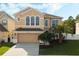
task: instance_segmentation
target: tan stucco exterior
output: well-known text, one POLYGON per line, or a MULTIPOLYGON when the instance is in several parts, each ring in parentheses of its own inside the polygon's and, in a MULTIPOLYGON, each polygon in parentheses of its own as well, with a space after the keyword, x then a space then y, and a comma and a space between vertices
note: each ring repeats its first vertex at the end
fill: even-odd
POLYGON ((7 24, 8 28, 7 28, 9 32, 13 32, 15 29, 15 20, 14 20, 10 18, 8 18, 8 20, 7 24))
POLYGON ((44 16, 38 12, 34 10, 30 10, 29 12, 24 12, 20 14, 17 15, 17 18, 19 18, 19 22, 17 19, 17 22, 16 27, 19 28, 17 27, 26 28, 39 28, 44 29, 44 16), (39 25, 37 26, 33 26, 27 25, 26 27, 25 21, 27 16, 39 16, 40 20, 39 21, 39 25))
POLYGON ((7 42, 8 32, 0 32, 0 41, 5 40, 3 41, 7 42))
MULTIPOLYGON (((39 28, 44 29, 44 25, 45 17, 47 16, 45 16, 41 13, 35 10, 29 10, 28 12, 26 11, 22 13, 19 13, 15 16, 17 17, 16 21, 17 19, 16 28, 22 27, 20 28, 39 28), (25 21, 27 16, 39 16, 40 20, 39 21, 39 25, 37 26, 32 26, 28 25, 26 26, 25 22, 27 21, 25 21), (19 18, 19 22, 18 20, 19 18)), ((50 17, 45 18, 48 19, 48 28, 50 28, 51 24, 51 20, 56 20, 54 19, 58 20, 58 23, 61 24, 61 19, 59 18, 54 18, 50 19, 52 18, 50 17)))

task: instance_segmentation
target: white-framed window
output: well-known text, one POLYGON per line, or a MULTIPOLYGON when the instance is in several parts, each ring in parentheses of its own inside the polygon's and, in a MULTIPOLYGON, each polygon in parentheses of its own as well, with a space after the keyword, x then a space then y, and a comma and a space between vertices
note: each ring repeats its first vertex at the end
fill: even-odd
POLYGON ((2 20, 2 24, 5 25, 7 24, 7 20, 2 20))
POLYGON ((35 20, 34 16, 31 16, 31 25, 34 25, 35 21, 33 20, 35 20))
POLYGON ((27 16, 26 19, 26 25, 33 25, 31 26, 35 25, 39 25, 39 16, 27 16))
POLYGON ((39 18, 40 17, 36 16, 36 25, 39 25, 39 18))
POLYGON ((26 25, 30 25, 30 17, 28 15, 26 18, 26 25))
POLYGON ((48 19, 45 19, 45 26, 48 26, 48 19))
POLYGON ((52 22, 51 25, 54 26, 58 25, 58 20, 54 19, 56 20, 53 19, 51 22, 52 22))

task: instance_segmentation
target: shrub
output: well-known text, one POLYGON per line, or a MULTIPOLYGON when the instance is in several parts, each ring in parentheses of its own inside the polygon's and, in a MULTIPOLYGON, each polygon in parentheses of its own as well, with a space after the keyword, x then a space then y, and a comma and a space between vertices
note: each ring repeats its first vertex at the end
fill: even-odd
POLYGON ((50 38, 52 38, 52 34, 47 31, 43 32, 45 33, 40 34, 38 38, 40 38, 38 39, 44 42, 49 42, 49 44, 52 39, 50 38))

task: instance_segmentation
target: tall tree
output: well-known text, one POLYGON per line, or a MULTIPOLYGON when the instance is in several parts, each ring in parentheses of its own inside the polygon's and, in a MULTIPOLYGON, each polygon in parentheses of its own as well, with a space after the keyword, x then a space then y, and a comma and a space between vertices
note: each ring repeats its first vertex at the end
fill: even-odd
POLYGON ((71 16, 69 16, 67 20, 65 20, 63 24, 64 26, 64 32, 67 33, 74 34, 75 32, 75 21, 73 17, 71 16))
POLYGON ((79 13, 76 17, 76 20, 79 20, 79 13))

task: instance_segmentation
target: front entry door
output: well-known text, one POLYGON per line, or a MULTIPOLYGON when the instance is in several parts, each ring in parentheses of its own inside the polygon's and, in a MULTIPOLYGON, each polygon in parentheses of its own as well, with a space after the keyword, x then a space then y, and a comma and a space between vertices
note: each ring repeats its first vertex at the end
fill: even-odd
POLYGON ((10 42, 10 37, 8 37, 8 42, 10 42))

